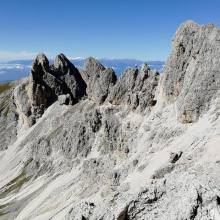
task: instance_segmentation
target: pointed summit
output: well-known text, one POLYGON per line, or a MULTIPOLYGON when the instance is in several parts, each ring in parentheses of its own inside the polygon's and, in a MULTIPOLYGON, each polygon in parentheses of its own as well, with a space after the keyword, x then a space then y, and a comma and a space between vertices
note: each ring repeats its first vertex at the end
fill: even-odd
POLYGON ((150 69, 150 68, 147 63, 143 63, 141 66, 141 71, 149 71, 150 69))
POLYGON ((69 74, 73 71, 71 70, 75 70, 76 69, 74 65, 69 61, 65 55, 61 53, 62 54, 57 55, 55 59, 54 66, 56 68, 57 72, 59 72, 63 74, 69 74))
POLYGON ((90 74, 95 73, 99 73, 105 70, 105 67, 96 59, 92 57, 90 57, 85 60, 84 69, 86 72, 90 74))
POLYGON ((33 62, 32 67, 32 74, 34 74, 36 72, 46 71, 49 69, 49 61, 45 54, 41 53, 39 54, 38 54, 33 62))

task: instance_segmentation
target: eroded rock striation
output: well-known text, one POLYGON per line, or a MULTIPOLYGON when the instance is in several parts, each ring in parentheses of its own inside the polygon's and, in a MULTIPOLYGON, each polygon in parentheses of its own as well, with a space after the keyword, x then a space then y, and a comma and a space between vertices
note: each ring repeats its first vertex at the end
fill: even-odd
POLYGON ((0 151, 5 150, 9 147, 8 146, 16 140, 17 132, 17 121, 18 115, 16 111, 16 107, 14 103, 13 97, 13 93, 14 83, 11 83, 6 86, 8 86, 8 90, 1 94, 0 95, 0 141, 0 151))
POLYGON ((33 64, 30 76, 18 82, 11 84, 10 89, 0 94, 0 119, 1 123, 0 134, 0 220, 32 220, 40 219, 79 220, 83 219, 96 220, 159 219, 220 220, 220 155, 219 148, 220 136, 219 55, 219 29, 211 25, 200 26, 192 22, 185 22, 177 31, 174 38, 172 51, 162 75, 152 71, 146 63, 140 68, 128 68, 118 79, 113 69, 105 67, 96 59, 88 58, 83 69, 78 69, 62 54, 58 55, 51 66, 44 54, 38 55, 33 64))

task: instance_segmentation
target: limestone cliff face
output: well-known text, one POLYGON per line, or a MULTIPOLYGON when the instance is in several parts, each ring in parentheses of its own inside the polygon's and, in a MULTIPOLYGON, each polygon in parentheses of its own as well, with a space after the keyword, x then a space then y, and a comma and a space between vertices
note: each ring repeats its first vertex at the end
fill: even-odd
POLYGON ((220 63, 219 29, 211 25, 200 26, 192 22, 185 22, 177 31, 174 38, 172 51, 162 75, 152 71, 146 63, 140 68, 129 68, 117 79, 113 69, 104 67, 100 62, 91 57, 86 60, 84 69, 79 70, 62 54, 58 55, 51 66, 45 55, 41 54, 34 60, 30 76, 12 85, 8 91, 0 95, 0 120, 2 124, 0 131, 0 220, 32 220, 43 219, 76 220, 86 219, 93 220, 162 219, 216 220, 220 218, 220 153, 219 149, 220 135, 219 61, 220 63))
POLYGON ((212 99, 218 94, 220 87, 220 30, 213 25, 210 24, 202 26, 190 21, 180 26, 175 35, 173 42, 173 49, 164 70, 163 89, 164 96, 167 102, 176 102, 178 118, 183 123, 193 122, 197 121, 199 117, 208 110, 212 99))

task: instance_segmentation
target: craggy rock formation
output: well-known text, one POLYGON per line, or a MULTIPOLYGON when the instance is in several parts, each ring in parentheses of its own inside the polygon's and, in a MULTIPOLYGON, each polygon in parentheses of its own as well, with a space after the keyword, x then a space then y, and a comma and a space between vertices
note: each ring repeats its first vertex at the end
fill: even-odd
POLYGON ((88 98, 95 101, 96 102, 102 104, 106 99, 111 89, 114 85, 116 83, 117 77, 113 69, 109 68, 105 68, 101 63, 93 58, 89 58, 85 61, 85 65, 84 69, 87 74, 88 78, 87 82, 88 82, 87 86, 87 90, 88 98))
POLYGON ((127 69, 123 75, 117 80, 117 77, 113 69, 104 67, 99 61, 91 57, 86 60, 84 70, 79 70, 62 54, 57 56, 53 65, 49 65, 49 62, 47 58, 44 54, 39 54, 34 61, 29 80, 24 82, 16 88, 15 98, 20 117, 20 124, 24 124, 30 127, 42 116, 45 110, 57 100, 62 104, 75 104, 83 98, 87 97, 91 100, 98 104, 103 104, 105 101, 117 105, 123 104, 129 106, 130 109, 139 109, 142 111, 155 105, 156 104, 155 93, 159 78, 159 74, 153 71, 145 64, 140 69, 134 68, 127 69))
POLYGON ((179 120, 184 123, 193 122, 197 120, 202 113, 206 112, 209 108, 210 103, 212 99, 217 93, 220 87, 220 30, 211 24, 200 26, 193 22, 189 21, 180 26, 180 27, 177 31, 173 41, 173 49, 164 70, 164 77, 163 90, 164 96, 168 103, 176 101, 178 116, 179 120))
POLYGON ((143 192, 138 195, 138 198, 131 202, 128 207, 127 212, 127 219, 168 219, 172 220, 181 219, 218 219, 218 215, 215 215, 214 210, 218 209, 217 201, 218 199, 215 194, 210 187, 206 189, 202 188, 200 184, 196 181, 190 175, 188 176, 180 177, 176 176, 179 181, 174 181, 168 178, 154 181, 143 192), (213 212, 209 210, 213 210, 213 212))
POLYGON ((175 35, 173 49, 162 76, 153 71, 145 64, 140 68, 129 68, 117 79, 113 70, 105 67, 93 58, 87 58, 84 70, 79 70, 71 64, 63 54, 57 56, 53 65, 50 65, 44 54, 38 55, 33 64, 30 77, 14 84, 11 88, 0 95, 0 119, 1 123, 0 136, 0 220, 57 220, 100 220, 157 219, 216 220, 220 219, 220 155, 219 146, 220 140, 219 55, 219 30, 211 25, 200 26, 190 21, 181 26, 175 35), (25 123, 30 128, 23 128, 25 123))
POLYGON ((59 95, 69 94, 71 98, 71 103, 75 103, 85 95, 86 85, 81 76, 79 72, 71 62, 62 54, 58 55, 55 59, 54 65, 49 66, 49 62, 45 55, 41 54, 37 56, 37 57, 33 64, 31 72, 30 98, 32 103, 33 108, 32 112, 34 115, 36 111, 43 111, 55 101, 56 101, 59 95))
POLYGON ((86 95, 86 84, 82 78, 77 68, 62 54, 58 55, 55 59, 54 64, 50 66, 47 57, 43 54, 39 54, 34 61, 31 71, 29 82, 25 82, 26 85, 22 85, 18 92, 16 94, 17 105, 23 108, 21 111, 26 121, 29 126, 33 125, 36 121, 36 119, 40 118, 46 109, 57 100, 60 95, 64 95, 71 96, 67 104, 74 104, 79 101, 82 97, 86 95))
POLYGON ((127 69, 124 74, 120 77, 115 86, 112 90, 108 98, 109 102, 115 105, 123 104, 127 104, 129 106, 133 109, 135 109, 139 106, 142 111, 148 107, 153 106, 156 104, 155 93, 159 78, 159 74, 153 71, 151 71, 149 67, 145 64, 141 67, 140 71, 138 68, 132 69, 127 69))

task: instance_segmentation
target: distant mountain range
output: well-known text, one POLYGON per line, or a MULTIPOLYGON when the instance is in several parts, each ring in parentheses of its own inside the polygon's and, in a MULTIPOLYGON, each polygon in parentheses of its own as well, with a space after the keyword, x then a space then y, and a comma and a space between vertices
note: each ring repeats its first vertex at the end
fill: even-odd
MULTIPOLYGON (((0 82, 15 80, 24 77, 28 76, 33 60, 12 60, 14 61, 3 62, 5 63, 0 63, 0 82)), ((118 75, 120 75, 126 68, 138 66, 142 65, 143 63, 147 63, 151 68, 152 69, 161 72, 165 63, 162 61, 143 61, 132 59, 114 59, 102 58, 104 59, 99 59, 100 61, 104 66, 113 68, 117 74, 118 75)), ((83 68, 84 63, 85 59, 81 58, 79 59, 70 59, 71 61, 76 67, 83 68)))

